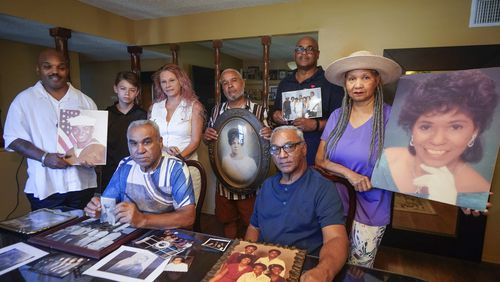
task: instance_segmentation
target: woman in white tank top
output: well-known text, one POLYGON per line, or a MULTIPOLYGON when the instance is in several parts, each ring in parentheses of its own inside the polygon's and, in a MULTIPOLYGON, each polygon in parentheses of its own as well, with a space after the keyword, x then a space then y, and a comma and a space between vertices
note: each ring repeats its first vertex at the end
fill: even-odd
MULTIPOLYGON (((196 151, 199 146, 201 140, 204 121, 204 109, 193 90, 191 81, 184 71, 174 64, 167 64, 162 67, 153 75, 153 79, 155 91, 155 103, 152 105, 149 118, 158 124, 163 141, 164 149, 168 154, 175 156, 180 156, 183 158, 197 160, 198 158, 196 151)), ((192 169, 191 175, 195 192, 195 198, 198 199, 201 185, 199 173, 192 169)))

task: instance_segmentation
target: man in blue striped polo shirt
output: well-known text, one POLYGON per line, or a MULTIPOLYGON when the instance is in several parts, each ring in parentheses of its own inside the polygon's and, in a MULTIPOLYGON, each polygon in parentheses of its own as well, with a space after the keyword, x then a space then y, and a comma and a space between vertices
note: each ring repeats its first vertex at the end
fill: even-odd
MULTIPOLYGON (((129 224, 137 228, 160 229, 184 227, 191 226, 195 219, 195 204, 192 183, 188 168, 184 162, 172 156, 162 153, 162 139, 158 127, 154 121, 146 120, 139 120, 131 123, 127 131, 128 144, 130 155, 122 160, 102 196, 109 198, 115 198, 117 203, 115 211, 116 221, 129 224)), ((85 209, 86 214, 92 217, 100 216, 101 206, 99 197, 93 197, 85 209)))

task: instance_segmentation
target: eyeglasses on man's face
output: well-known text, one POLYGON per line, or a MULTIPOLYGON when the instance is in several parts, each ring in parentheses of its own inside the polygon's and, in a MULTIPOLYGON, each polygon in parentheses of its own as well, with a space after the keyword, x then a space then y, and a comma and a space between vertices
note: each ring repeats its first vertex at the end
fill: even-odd
POLYGON ((291 143, 287 143, 284 145, 283 146, 271 145, 269 149, 269 153, 274 156, 278 156, 280 153, 282 148, 287 154, 293 153, 296 150, 297 146, 305 142, 303 141, 298 141, 300 142, 291 143))
POLYGON ((310 54, 316 51, 316 49, 312 46, 305 47, 301 46, 296 46, 294 50, 295 50, 295 53, 300 53, 307 52, 305 53, 310 54))

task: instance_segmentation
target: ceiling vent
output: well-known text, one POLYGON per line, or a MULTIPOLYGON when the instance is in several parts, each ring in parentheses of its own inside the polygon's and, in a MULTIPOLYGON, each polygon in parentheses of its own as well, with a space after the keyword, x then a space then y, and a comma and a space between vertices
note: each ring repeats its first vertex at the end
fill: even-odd
POLYGON ((475 27, 496 26, 500 26, 500 0, 472 0, 470 19, 469 27, 475 27))

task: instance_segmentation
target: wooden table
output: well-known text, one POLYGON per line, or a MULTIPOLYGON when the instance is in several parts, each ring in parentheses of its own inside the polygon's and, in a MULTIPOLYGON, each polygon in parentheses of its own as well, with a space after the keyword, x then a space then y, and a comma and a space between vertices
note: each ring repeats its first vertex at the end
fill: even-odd
MULTIPOLYGON (((182 230, 179 231, 195 238, 195 242, 193 246, 190 250, 190 255, 195 257, 187 273, 164 272, 158 277, 157 281, 167 281, 190 282, 201 281, 205 275, 212 267, 222 255, 223 253, 200 245, 209 238, 218 238, 215 236, 182 230)), ((99 281, 106 281, 108 280, 79 274, 94 264, 98 260, 91 260, 91 262, 81 267, 80 271, 76 273, 70 274, 61 279, 56 278, 40 274, 29 269, 29 265, 34 264, 34 262, 7 273, 0 277, 0 281, 99 281)), ((369 269, 346 264, 334 281, 413 281, 417 282, 422 280, 415 278, 375 269, 369 269)), ((26 242, 29 237, 12 232, 0 229, 0 247, 4 247, 19 242, 26 242)), ((308 256, 305 261, 303 271, 313 268, 318 262, 317 258, 308 256)), ((40 248, 47 251, 51 251, 44 248, 40 248)))

